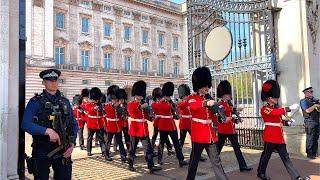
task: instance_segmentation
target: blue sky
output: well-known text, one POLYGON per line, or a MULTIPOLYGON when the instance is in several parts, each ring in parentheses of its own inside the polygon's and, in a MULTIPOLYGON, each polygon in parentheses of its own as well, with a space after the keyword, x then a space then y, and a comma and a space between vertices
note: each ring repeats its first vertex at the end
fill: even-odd
POLYGON ((185 2, 187 0, 171 0, 172 2, 179 3, 179 4, 185 2))

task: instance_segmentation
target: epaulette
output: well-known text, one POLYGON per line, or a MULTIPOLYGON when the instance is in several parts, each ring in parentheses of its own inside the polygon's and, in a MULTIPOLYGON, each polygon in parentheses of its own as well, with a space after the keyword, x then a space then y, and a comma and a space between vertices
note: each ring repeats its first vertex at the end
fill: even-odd
POLYGON ((40 99, 43 95, 43 93, 39 94, 40 93, 35 93, 33 98, 32 96, 32 99, 36 100, 40 99))

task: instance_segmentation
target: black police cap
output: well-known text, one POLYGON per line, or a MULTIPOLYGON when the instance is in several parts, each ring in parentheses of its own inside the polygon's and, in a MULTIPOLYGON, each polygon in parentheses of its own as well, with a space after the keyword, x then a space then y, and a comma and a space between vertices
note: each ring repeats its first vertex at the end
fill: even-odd
POLYGON ((39 73, 39 77, 43 79, 44 80, 57 80, 60 75, 61 75, 61 71, 60 71, 56 69, 48 69, 44 70, 39 73))
POLYGON ((308 87, 306 88, 301 92, 304 92, 312 89, 312 87, 308 87))

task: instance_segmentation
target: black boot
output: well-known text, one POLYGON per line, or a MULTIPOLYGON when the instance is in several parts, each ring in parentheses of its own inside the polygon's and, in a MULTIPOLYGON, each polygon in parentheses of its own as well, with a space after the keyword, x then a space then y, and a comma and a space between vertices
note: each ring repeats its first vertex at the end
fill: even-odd
POLYGON ((200 161, 204 162, 205 161, 208 159, 203 156, 201 156, 200 159, 200 161))
POLYGON ((87 149, 86 148, 84 145, 80 145, 80 149, 83 150, 87 149))
POLYGON ((240 172, 246 171, 250 171, 254 168, 252 168, 245 166, 246 167, 241 167, 240 170, 240 172))
POLYGON ((105 152, 101 154, 105 157, 106 161, 112 161, 114 159, 111 158, 109 153, 105 152))
POLYGON ((162 170, 162 168, 158 166, 154 166, 150 168, 149 169, 149 173, 152 174, 153 172, 162 170))
POLYGON ((262 180, 271 180, 271 178, 267 176, 265 175, 267 174, 257 174, 257 178, 258 177, 262 180))
POLYGON ((135 171, 135 168, 133 166, 129 165, 128 168, 128 170, 133 171, 135 171))
POLYGON ((121 162, 124 163, 127 161, 127 158, 124 156, 121 157, 121 162))
POLYGON ((174 149, 167 149, 168 153, 168 156, 174 155, 176 153, 172 150, 174 149))
POLYGON ((87 156, 92 156, 92 153, 91 152, 87 152, 87 156))
POLYGON ((186 161, 182 160, 180 160, 179 163, 179 167, 182 167, 188 164, 186 161))

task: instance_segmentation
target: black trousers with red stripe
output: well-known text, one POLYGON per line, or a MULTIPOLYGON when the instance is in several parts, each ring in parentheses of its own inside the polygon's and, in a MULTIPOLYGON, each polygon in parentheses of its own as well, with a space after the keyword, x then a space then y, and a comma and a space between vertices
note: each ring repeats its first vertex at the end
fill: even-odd
POLYGON ((261 155, 261 156, 258 168, 257 170, 258 174, 265 174, 268 163, 273 151, 276 150, 277 150, 283 163, 285 166, 291 178, 291 179, 295 179, 300 176, 298 172, 294 167, 289 157, 289 155, 286 148, 286 144, 278 144, 267 142, 265 142, 264 147, 264 149, 261 155))

